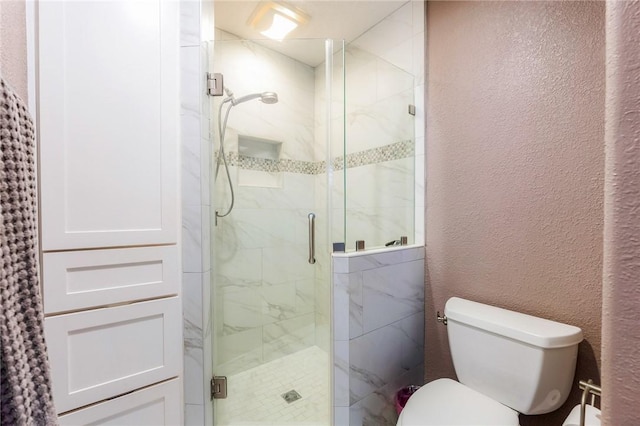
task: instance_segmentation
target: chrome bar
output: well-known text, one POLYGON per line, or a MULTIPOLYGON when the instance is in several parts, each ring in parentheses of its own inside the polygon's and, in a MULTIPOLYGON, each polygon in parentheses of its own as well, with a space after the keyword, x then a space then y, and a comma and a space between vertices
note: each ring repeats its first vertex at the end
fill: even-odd
POLYGON ((309 257, 308 261, 311 265, 316 263, 315 254, 315 213, 308 213, 309 225, 309 257))
POLYGON ((584 380, 579 381, 579 388, 583 390, 581 401, 580 422, 580 426, 585 426, 586 414, 587 397, 590 393, 592 396, 591 401, 591 405, 594 405, 594 400, 596 395, 600 397, 601 395, 601 387, 594 384, 590 378, 587 382, 583 381, 584 380))
POLYGON ((593 395, 601 396, 601 387, 597 385, 596 386, 590 378, 589 381, 586 382, 582 380, 579 383, 579 388, 583 390, 587 390, 588 388, 588 393, 595 394, 593 395))

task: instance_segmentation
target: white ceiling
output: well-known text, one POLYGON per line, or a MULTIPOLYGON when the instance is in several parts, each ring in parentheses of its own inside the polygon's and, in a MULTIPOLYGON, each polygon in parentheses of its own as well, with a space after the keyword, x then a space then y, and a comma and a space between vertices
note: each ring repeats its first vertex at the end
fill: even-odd
POLYGON ((303 43, 287 43, 287 39, 327 39, 344 40, 350 42, 407 2, 407 0, 293 0, 285 2, 309 14, 310 20, 305 25, 295 29, 283 42, 267 40, 257 31, 251 28, 247 23, 253 11, 260 2, 248 0, 214 0, 214 15, 216 27, 244 39, 254 40, 270 48, 302 62, 315 67, 324 61, 324 52, 309 48, 303 43))

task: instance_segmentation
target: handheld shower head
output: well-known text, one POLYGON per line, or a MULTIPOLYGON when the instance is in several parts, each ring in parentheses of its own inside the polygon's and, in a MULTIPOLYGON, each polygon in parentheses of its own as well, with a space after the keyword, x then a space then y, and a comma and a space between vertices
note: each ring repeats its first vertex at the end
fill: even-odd
POLYGON ((261 101, 266 104, 273 104, 278 102, 278 96, 276 92, 263 92, 261 95, 261 101))
POLYGON ((236 99, 234 97, 231 102, 234 107, 239 104, 253 99, 260 98, 261 101, 266 104, 273 104, 278 102, 278 95, 274 92, 265 92, 261 93, 257 93, 246 95, 236 99))
POLYGON ((247 101, 258 98, 265 104, 274 104, 278 102, 278 95, 274 92, 268 92, 249 94, 236 99, 233 93, 230 89, 226 88, 224 90, 227 96, 220 104, 218 110, 218 125, 220 149, 220 154, 217 159, 215 173, 216 178, 217 176, 220 164, 222 161, 227 176, 231 197, 231 202, 227 212, 220 214, 217 210, 215 213, 217 226, 217 219, 229 215, 234 207, 235 197, 224 148, 225 133, 227 125, 227 120, 231 111, 232 107, 247 101), (226 110, 224 120, 222 120, 222 114, 223 106, 230 102, 226 110))

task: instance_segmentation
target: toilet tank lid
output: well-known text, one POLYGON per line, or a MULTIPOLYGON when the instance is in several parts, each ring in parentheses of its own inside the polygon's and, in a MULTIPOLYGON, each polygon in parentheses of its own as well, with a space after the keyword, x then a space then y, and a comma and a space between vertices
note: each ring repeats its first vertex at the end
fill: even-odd
POLYGON ((582 330, 577 327, 537 317, 463 299, 456 297, 451 297, 445 305, 445 314, 448 320, 465 324, 542 348, 558 348, 576 345, 583 340, 582 330))

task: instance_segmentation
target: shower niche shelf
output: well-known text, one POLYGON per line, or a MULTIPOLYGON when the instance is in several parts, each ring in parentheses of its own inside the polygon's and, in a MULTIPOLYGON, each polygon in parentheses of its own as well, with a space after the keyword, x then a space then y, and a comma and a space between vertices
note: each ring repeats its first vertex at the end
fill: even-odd
POLYGON ((280 159, 282 146, 282 142, 250 136, 242 135, 238 135, 238 153, 240 165, 238 168, 238 183, 242 186, 247 186, 273 188, 282 188, 283 178, 278 166, 280 159))
POLYGON ((266 139, 243 135, 238 135, 238 149, 239 155, 253 158, 270 160, 274 161, 278 161, 280 157, 282 142, 266 139))

